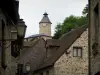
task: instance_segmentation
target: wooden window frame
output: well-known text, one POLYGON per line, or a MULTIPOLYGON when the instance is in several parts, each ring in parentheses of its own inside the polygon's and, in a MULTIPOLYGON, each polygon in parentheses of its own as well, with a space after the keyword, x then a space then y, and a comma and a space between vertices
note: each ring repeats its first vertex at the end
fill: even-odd
POLYGON ((83 53, 82 47, 73 47, 73 57, 82 57, 82 51, 83 53), (79 48, 81 51, 81 56, 79 56, 78 51, 79 48), (74 55, 74 51, 76 48, 76 56, 74 55))

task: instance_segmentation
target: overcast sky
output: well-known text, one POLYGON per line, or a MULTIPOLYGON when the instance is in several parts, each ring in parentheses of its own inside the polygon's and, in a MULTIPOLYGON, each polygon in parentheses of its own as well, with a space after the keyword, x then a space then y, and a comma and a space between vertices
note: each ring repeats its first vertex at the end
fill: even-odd
POLYGON ((52 35, 54 34, 54 30, 56 25, 58 25, 56 24, 60 22, 62 23, 64 19, 72 14, 76 16, 80 16, 82 15, 82 11, 84 7, 85 7, 88 2, 88 0, 18 0, 20 1, 19 4, 19 13, 21 18, 23 18, 27 26, 26 36, 37 34, 39 34, 39 23, 43 16, 43 14, 45 11, 50 15, 48 15, 50 20, 51 20, 52 24, 52 28, 51 32, 52 30, 52 35))

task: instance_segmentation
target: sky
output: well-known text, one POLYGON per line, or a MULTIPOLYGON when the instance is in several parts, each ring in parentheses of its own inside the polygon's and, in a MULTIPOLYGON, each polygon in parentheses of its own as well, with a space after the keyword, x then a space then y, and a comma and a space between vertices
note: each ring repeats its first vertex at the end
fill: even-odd
POLYGON ((55 29, 55 28, 57 24, 58 23, 60 22, 61 23, 63 22, 65 18, 71 15, 80 16, 82 15, 82 11, 88 2, 88 0, 19 0, 19 10, 20 18, 23 18, 25 22, 26 26, 27 24, 26 37, 32 35, 39 34, 39 23, 41 20, 45 11, 46 12, 49 14, 48 16, 51 22, 52 22, 51 29, 52 36, 53 36, 55 29))

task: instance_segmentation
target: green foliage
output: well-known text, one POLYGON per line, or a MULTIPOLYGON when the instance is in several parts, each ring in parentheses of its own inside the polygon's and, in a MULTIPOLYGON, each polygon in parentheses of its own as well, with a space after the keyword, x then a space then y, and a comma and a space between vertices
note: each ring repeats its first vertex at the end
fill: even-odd
POLYGON ((65 19, 63 23, 61 24, 62 23, 58 23, 55 29, 55 33, 53 38, 56 39, 60 38, 62 34, 63 35, 65 33, 69 32, 69 30, 70 32, 72 28, 73 29, 82 25, 86 24, 88 20, 87 19, 87 18, 83 16, 79 17, 77 17, 72 15, 66 18, 65 19))
POLYGON ((71 29, 73 29, 82 25, 86 24, 88 21, 88 3, 85 8, 84 8, 82 12, 83 16, 77 16, 71 15, 68 17, 66 17, 64 21, 62 22, 64 23, 58 23, 55 28, 55 32, 53 38, 56 39, 60 38, 62 34, 63 36, 63 34, 68 32, 71 31, 71 29))
POLYGON ((53 37, 54 39, 58 39, 61 35, 61 29, 62 31, 61 24, 62 23, 58 23, 55 29, 55 33, 53 37))
POLYGON ((64 23, 58 23, 55 28, 55 32, 53 38, 56 39, 60 38, 62 34, 63 36, 63 34, 68 32, 71 31, 71 29, 73 29, 82 25, 86 24, 88 21, 88 3, 85 8, 84 8, 82 12, 83 16, 77 16, 71 15, 68 17, 66 17, 64 21, 62 22, 64 23))
POLYGON ((88 3, 84 9, 83 8, 82 14, 87 17, 88 17, 88 8, 89 10, 88 3))

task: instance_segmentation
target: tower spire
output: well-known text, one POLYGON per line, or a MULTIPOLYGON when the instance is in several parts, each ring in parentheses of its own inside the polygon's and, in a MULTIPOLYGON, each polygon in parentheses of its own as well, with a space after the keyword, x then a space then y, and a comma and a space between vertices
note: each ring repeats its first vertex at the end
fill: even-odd
POLYGON ((44 15, 42 19, 39 23, 39 24, 42 23, 48 23, 52 24, 48 17, 48 15, 46 11, 43 15, 44 15))
POLYGON ((48 15, 46 11, 43 15, 46 16, 48 15))

